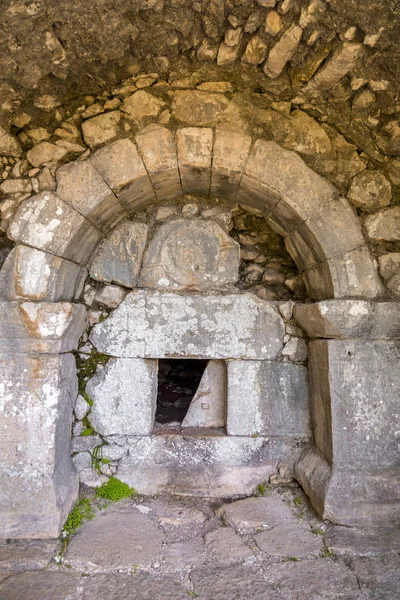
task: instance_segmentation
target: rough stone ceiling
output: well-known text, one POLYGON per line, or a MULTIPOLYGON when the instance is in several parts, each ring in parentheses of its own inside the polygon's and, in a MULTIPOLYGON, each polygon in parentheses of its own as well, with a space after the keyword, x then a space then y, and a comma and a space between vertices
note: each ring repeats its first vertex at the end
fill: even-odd
MULTIPOLYGON (((382 152, 393 156, 399 149, 376 144, 376 134, 399 111, 398 96, 400 53, 397 43, 400 30, 400 8, 396 0, 315 0, 311 2, 299 0, 214 0, 207 1, 167 0, 95 0, 91 2, 3 0, 3 17, 0 32, 0 71, 1 125, 10 125, 14 113, 27 108, 38 124, 47 125, 53 117, 51 110, 44 111, 37 99, 45 95, 52 95, 61 106, 80 103, 82 95, 103 93, 112 89, 122 80, 139 72, 157 72, 167 79, 181 78, 199 70, 233 82, 236 90, 251 94, 254 102, 265 100, 264 96, 287 101, 299 95, 315 70, 328 59, 333 49, 344 42, 363 43, 354 68, 335 86, 304 100, 302 109, 334 126, 361 150, 378 162, 383 162, 382 152), (263 73, 264 59, 285 30, 300 23, 303 30, 301 40, 288 64, 277 79, 268 77, 263 73), (249 64, 243 54, 255 35, 261 42, 261 61, 259 65, 249 64), (216 68, 216 61, 226 63, 217 53, 224 38, 237 60, 216 68)), ((258 44, 249 60, 258 61, 256 54, 260 49, 258 44)))

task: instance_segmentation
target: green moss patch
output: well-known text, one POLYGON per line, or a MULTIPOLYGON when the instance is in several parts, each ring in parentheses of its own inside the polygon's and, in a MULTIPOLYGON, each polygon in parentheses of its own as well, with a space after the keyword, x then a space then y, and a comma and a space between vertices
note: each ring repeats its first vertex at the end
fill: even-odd
POLYGON ((98 497, 112 501, 118 501, 122 499, 137 495, 136 489, 132 488, 127 484, 114 477, 110 477, 109 480, 96 490, 96 494, 98 497))
POLYGON ((68 516, 63 528, 62 532, 62 536, 68 540, 82 525, 86 520, 90 520, 94 518, 95 514, 91 505, 91 502, 89 498, 84 498, 78 501, 68 516))

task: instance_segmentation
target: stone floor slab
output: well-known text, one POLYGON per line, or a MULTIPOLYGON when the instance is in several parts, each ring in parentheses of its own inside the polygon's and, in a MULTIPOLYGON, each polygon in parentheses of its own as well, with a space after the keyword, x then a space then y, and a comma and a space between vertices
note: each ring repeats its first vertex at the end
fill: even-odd
POLYGON ((198 567, 205 560, 205 546, 202 538, 193 538, 195 539, 176 542, 173 542, 167 545, 163 553, 164 562, 167 569, 174 571, 184 571, 189 570, 194 566, 198 567))
POLYGON ((331 560, 322 558, 309 561, 287 562, 267 566, 263 569, 268 581, 286 598, 293 600, 364 600, 364 596, 360 591, 356 578, 349 568, 331 560))
POLYGON ((225 524, 230 526, 242 533, 249 533, 259 531, 283 524, 295 523, 295 518, 287 505, 279 498, 275 496, 268 497, 248 498, 221 506, 217 511, 217 515, 220 516, 225 524))
POLYGON ((50 562, 56 551, 58 540, 16 540, 9 543, 0 541, 0 570, 8 571, 40 570, 46 568, 50 562))
POLYGON ((361 589, 369 600, 397 600, 400 596, 400 556, 397 554, 377 558, 365 557, 357 558, 351 561, 350 566, 358 579, 361 589))
POLYGON ((345 557, 366 556, 376 556, 393 552, 400 553, 400 533, 399 528, 367 530, 345 527, 333 526, 328 528, 326 535, 326 545, 333 550, 336 555, 345 557))
POLYGON ((258 533, 254 538, 257 545, 261 550, 270 556, 305 558, 317 557, 321 552, 323 545, 321 537, 313 534, 309 527, 297 523, 287 525, 277 526, 272 529, 258 533))
POLYGON ((82 600, 188 600, 189 596, 187 591, 178 583, 168 578, 162 578, 158 579, 152 576, 138 575, 100 575, 88 577, 85 582, 82 600))
POLYGON ((261 571, 240 566, 236 566, 223 569, 212 569, 193 572, 191 578, 196 593, 201 600, 282 600, 282 596, 263 578, 261 571))
POLYGON ((135 510, 130 512, 119 512, 102 514, 92 521, 87 522, 72 539, 69 545, 65 556, 66 562, 77 568, 129 568, 135 566, 139 568, 148 568, 159 554, 164 537, 163 533, 156 528, 149 517, 135 510))
POLYGON ((212 561, 225 566, 246 561, 247 560, 254 558, 254 554, 243 542, 239 535, 238 535, 230 528, 219 528, 206 534, 205 538, 207 550, 212 561))
POLYGON ((43 572, 27 572, 18 574, 10 577, 4 580, 0 583, 0 596, 1 600, 80 600, 80 586, 82 579, 81 574, 72 573, 41 571, 43 572))

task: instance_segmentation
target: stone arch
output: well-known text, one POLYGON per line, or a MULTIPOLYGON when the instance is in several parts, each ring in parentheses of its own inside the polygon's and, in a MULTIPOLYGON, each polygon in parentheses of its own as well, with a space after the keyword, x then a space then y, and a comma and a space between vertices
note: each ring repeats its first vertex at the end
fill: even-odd
POLYGON ((0 276, 1 298, 5 300, 30 299, 36 301, 69 301, 76 295, 85 276, 84 268, 96 246, 115 225, 146 205, 192 193, 203 195, 215 194, 263 210, 273 228, 285 238, 286 246, 303 275, 310 297, 314 299, 361 297, 374 298, 380 294, 381 287, 372 258, 364 241, 359 220, 349 204, 330 183, 314 172, 294 153, 283 149, 275 143, 261 139, 254 141, 247 134, 219 129, 190 127, 178 129, 175 135, 165 128, 153 124, 137 135, 134 141, 128 138, 115 141, 97 151, 89 159, 73 162, 59 168, 57 172, 57 188, 55 192, 43 192, 22 203, 7 234, 18 244, 8 257, 0 276))

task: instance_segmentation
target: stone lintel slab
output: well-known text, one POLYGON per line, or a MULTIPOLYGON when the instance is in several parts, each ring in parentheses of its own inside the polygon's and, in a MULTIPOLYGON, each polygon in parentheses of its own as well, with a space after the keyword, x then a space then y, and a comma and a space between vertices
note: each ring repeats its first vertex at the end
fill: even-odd
POLYGON ((104 148, 96 152, 91 159, 92 164, 116 195, 129 215, 144 206, 150 203, 156 202, 156 197, 147 172, 142 160, 134 143, 129 139, 125 138, 112 143, 104 148))
POLYGON ((174 138, 172 132, 163 127, 153 124, 140 132, 135 139, 148 173, 157 197, 161 201, 174 199, 182 195, 182 190, 177 159, 177 152, 174 138))
POLYGON ((83 305, 67 303, 2 302, 0 302, 0 352, 51 354, 69 352, 76 349, 80 338, 87 325, 86 310, 83 305))
POLYGON ((7 257, 0 273, 0 300, 8 300, 8 301, 25 299, 33 301, 44 301, 48 302, 71 301, 82 285, 82 278, 88 272, 75 263, 46 252, 20 244, 16 246, 7 257))
POLYGON ((283 338, 285 334, 283 321, 274 304, 261 300, 250 294, 204 295, 181 295, 152 291, 136 290, 131 292, 113 313, 101 323, 95 325, 89 338, 98 350, 112 356, 136 358, 193 358, 216 359, 237 358, 255 360, 276 358, 283 346, 283 338))
POLYGON ((160 435, 138 438, 128 438, 127 444, 129 449, 128 457, 121 459, 118 471, 118 477, 132 486, 140 493, 147 494, 164 493, 186 495, 198 495, 215 497, 250 494, 260 482, 268 480, 270 475, 277 472, 278 465, 283 461, 291 468, 300 455, 304 447, 299 441, 289 437, 261 438, 222 436, 204 437, 188 436, 182 435, 160 435))
POLYGON ((211 193, 220 194, 231 198, 236 196, 239 185, 250 151, 252 140, 250 136, 243 133, 219 129, 215 131, 211 183, 211 193))
POLYGON ((351 339, 355 338, 368 339, 400 339, 400 302, 379 302, 367 300, 347 299, 325 300, 310 304, 303 305, 299 304, 295 305, 293 313, 295 319, 299 325, 306 333, 311 338, 351 339))
POLYGON ((290 435, 309 438, 311 434, 310 423, 310 413, 307 369, 301 365, 264 361, 250 361, 238 360, 228 362, 227 431, 229 435, 243 436, 258 435, 290 435))
POLYGON ((183 192, 186 194, 195 194, 208 195, 210 190, 213 143, 213 130, 209 128, 203 128, 190 127, 177 130, 176 135, 178 162, 183 192))
POLYGON ((2 458, 0 465, 0 538, 57 538, 78 493, 78 479, 71 460, 71 439, 72 412, 78 389, 75 360, 71 354, 39 356, 26 356, 19 354, 0 354, 0 371, 2 375, 0 385, 0 454, 2 458))

